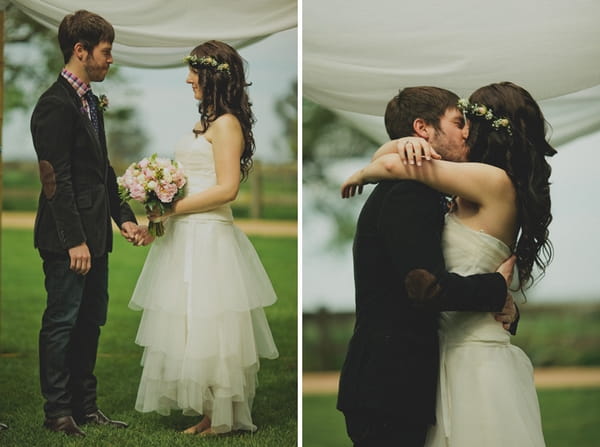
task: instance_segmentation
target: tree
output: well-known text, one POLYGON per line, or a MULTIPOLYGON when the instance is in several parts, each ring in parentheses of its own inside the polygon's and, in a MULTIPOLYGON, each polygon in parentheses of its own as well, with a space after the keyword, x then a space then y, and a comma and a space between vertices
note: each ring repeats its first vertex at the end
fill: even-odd
MULTIPOLYGON (((31 19, 12 4, 6 8, 5 70, 5 117, 16 111, 27 112, 32 108, 41 94, 54 80, 63 66, 63 57, 58 45, 56 33, 31 19)), ((140 158, 147 140, 144 130, 139 124, 137 109, 130 106, 109 108, 105 115, 109 155, 111 162, 120 168, 140 158)), ((112 67, 110 76, 120 78, 123 83, 127 81, 120 75, 117 68, 112 67)))
POLYGON ((275 109, 278 115, 284 123, 284 131, 283 136, 277 139, 276 145, 286 151, 291 151, 293 157, 297 160, 298 156, 298 146, 297 142, 298 132, 298 112, 297 89, 297 81, 294 81, 286 95, 278 99, 275 105, 275 109))
POLYGON ((356 207, 359 202, 341 201, 339 190, 340 185, 338 179, 332 177, 330 168, 342 160, 371 154, 379 144, 373 139, 361 131, 352 126, 344 119, 331 110, 325 108, 305 98, 303 102, 303 192, 304 201, 303 208, 306 213, 319 213, 327 216, 335 223, 337 230, 335 237, 331 241, 331 248, 339 247, 354 236, 356 207))

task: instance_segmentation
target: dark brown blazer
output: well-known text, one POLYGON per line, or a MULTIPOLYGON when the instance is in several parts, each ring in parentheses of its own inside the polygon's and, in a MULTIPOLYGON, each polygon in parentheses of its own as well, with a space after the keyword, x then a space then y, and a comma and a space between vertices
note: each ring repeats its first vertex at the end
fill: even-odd
POLYGON ((377 185, 366 201, 359 217, 353 247, 356 312, 355 328, 341 373, 337 406, 341 411, 374 410, 397 416, 398 422, 426 424, 435 422, 436 391, 439 365, 438 328, 438 312, 416 309, 407 296, 403 280, 412 269, 425 269, 435 274, 449 298, 439 310, 455 310, 500 311, 506 299, 507 289, 504 279, 498 272, 464 277, 446 272, 441 246, 444 212, 440 204, 440 194, 425 185, 412 181, 387 181, 377 185))
POLYGON ((93 257, 102 256, 112 250, 112 236, 111 217, 119 227, 126 221, 136 222, 135 216, 128 204, 122 203, 119 197, 115 173, 108 160, 102 111, 98 109, 101 132, 96 133, 85 110, 81 99, 67 80, 61 76, 40 98, 31 116, 31 133, 40 168, 42 190, 39 199, 34 231, 34 245, 41 251, 63 253, 70 248, 86 242, 93 257))

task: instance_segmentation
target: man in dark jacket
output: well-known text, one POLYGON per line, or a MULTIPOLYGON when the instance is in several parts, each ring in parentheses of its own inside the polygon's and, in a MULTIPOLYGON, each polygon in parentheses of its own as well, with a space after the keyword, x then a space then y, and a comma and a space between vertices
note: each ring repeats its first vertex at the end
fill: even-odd
MULTIPOLYGON (((345 414, 348 434, 356 447, 423 446, 428 426, 435 423, 436 390, 439 365, 438 322, 439 310, 462 310, 500 312, 511 299, 507 295, 507 281, 510 276, 493 273, 463 277, 446 272, 441 246, 446 200, 439 192, 415 181, 400 180, 380 182, 366 201, 359 217, 353 246, 356 312, 355 328, 341 373, 337 408, 345 414), (437 281, 428 288, 436 294, 427 311, 417 307, 407 296, 404 277, 416 268, 432 272, 437 281)), ((407 136, 419 136, 426 139, 446 160, 464 161, 467 151, 465 143, 467 135, 464 118, 456 106, 459 97, 447 90, 431 87, 406 88, 390 101, 386 110, 386 128, 391 139, 407 136)))
POLYGON ((115 33, 111 24, 98 15, 85 11, 78 11, 65 17, 59 26, 58 37, 66 65, 56 81, 39 99, 31 119, 31 131, 38 160, 42 186, 34 230, 34 242, 43 261, 47 302, 39 337, 40 375, 47 429, 76 436, 85 436, 78 424, 92 423, 126 428, 126 423, 111 420, 98 409, 96 402, 96 378, 94 374, 100 328, 106 322, 108 298, 108 254, 112 249, 112 234, 111 217, 129 241, 133 241, 139 230, 134 214, 128 205, 120 202, 115 174, 108 160, 102 108, 97 97, 91 92, 90 83, 104 80, 112 61, 111 51, 115 33))

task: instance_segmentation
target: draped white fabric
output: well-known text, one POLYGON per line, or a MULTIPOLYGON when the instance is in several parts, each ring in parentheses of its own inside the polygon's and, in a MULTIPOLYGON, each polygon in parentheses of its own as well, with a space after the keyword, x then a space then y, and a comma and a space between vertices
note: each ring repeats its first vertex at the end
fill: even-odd
POLYGON ((15 5, 38 22, 56 30, 64 15, 79 9, 86 9, 99 14, 113 24, 116 34, 113 53, 119 64, 142 67, 163 67, 181 64, 182 54, 188 53, 190 49, 206 40, 215 39, 225 41, 238 48, 245 46, 279 31, 297 26, 297 4, 296 0, 160 0, 76 0, 11 0, 15 5))
MULTIPOLYGON (((550 126, 549 136, 551 142, 555 148, 579 137, 600 131, 600 85, 582 91, 554 98, 538 101, 546 119, 550 126)), ((353 126, 361 130, 376 140, 382 142, 388 140, 382 117, 339 110, 335 110, 337 114, 341 116, 353 126)))
POLYGON ((530 2, 519 0, 495 2, 477 0, 394 2, 386 0, 327 0, 303 0, 303 91, 305 96, 326 107, 353 113, 344 114, 359 126, 385 139, 381 119, 388 101, 402 86, 433 85, 447 88, 464 97, 478 87, 494 82, 510 80, 526 88, 538 100, 557 98, 540 103, 554 130, 552 142, 556 145, 567 141, 574 137, 600 129, 600 88, 590 88, 600 85, 600 2, 593 0, 530 2), (376 120, 362 114, 379 116, 376 120))

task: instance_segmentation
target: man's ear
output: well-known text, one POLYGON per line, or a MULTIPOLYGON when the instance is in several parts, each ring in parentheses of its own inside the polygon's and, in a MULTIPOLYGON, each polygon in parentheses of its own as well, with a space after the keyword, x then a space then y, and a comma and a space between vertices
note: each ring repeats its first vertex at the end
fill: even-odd
POLYGON ((413 130, 415 135, 422 138, 426 140, 428 140, 430 135, 429 136, 430 131, 429 127, 425 121, 421 118, 416 118, 413 123, 413 130))
POLYGON ((86 57, 87 55, 87 51, 84 47, 81 42, 78 42, 74 45, 73 50, 73 54, 79 61, 83 61, 86 57))

